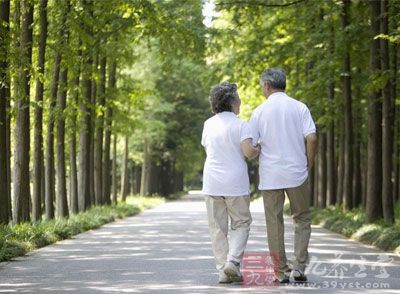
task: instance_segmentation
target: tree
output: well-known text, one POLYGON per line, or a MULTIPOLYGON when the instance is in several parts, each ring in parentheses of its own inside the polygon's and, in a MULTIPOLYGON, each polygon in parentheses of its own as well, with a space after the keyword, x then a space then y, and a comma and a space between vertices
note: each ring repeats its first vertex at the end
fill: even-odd
POLYGON ((13 199, 14 206, 13 215, 13 221, 17 223, 29 220, 30 179, 29 174, 30 132, 30 116, 29 112, 30 94, 30 71, 32 55, 32 34, 33 12, 33 5, 31 1, 27 0, 21 0, 21 17, 20 54, 21 66, 18 71, 18 80, 16 89, 16 100, 15 104, 16 114, 14 130, 14 165, 13 188, 14 192, 13 199))
MULTIPOLYGON (((65 53, 61 56, 64 61, 61 65, 61 69, 59 79, 59 86, 57 106, 58 114, 56 122, 57 124, 57 167, 56 171, 57 177, 57 192, 56 196, 57 212, 58 217, 66 217, 69 215, 67 199, 66 182, 65 150, 65 115, 67 94, 68 72, 66 61, 67 57, 65 53)), ((65 35, 62 36, 61 47, 64 48, 68 47, 69 33, 67 27, 67 19, 70 9, 70 5, 69 1, 65 1, 63 8, 63 19, 61 32, 65 35)))
MULTIPOLYGON (((344 153, 343 198, 344 209, 347 210, 351 209, 353 201, 352 198, 353 170, 353 141, 352 106, 351 83, 351 68, 350 61, 349 42, 350 42, 346 36, 343 62, 343 72, 342 77, 343 89, 344 107, 345 111, 344 136, 345 143, 344 148, 344 153)), ((347 36, 348 32, 349 20, 348 11, 350 4, 350 0, 343 0, 342 27, 344 31, 344 35, 347 36)))
POLYGON ((94 180, 95 188, 96 204, 105 204, 105 199, 102 186, 103 174, 102 170, 103 160, 103 121, 104 115, 103 113, 105 104, 106 76, 106 57, 102 57, 100 64, 100 71, 99 92, 99 100, 98 104, 99 110, 99 114, 96 121, 96 127, 95 134, 96 134, 94 150, 94 161, 94 180))
MULTIPOLYGON (((394 222, 394 211, 392 189, 392 185, 393 135, 393 123, 394 101, 391 96, 391 79, 389 61, 389 43, 387 39, 380 39, 381 63, 382 76, 386 77, 386 82, 383 87, 382 96, 383 100, 382 125, 382 166, 383 170, 382 175, 382 202, 384 221, 392 225, 394 222)), ((388 25, 389 21, 388 10, 388 0, 382 0, 381 3, 380 29, 380 33, 384 35, 388 35, 388 25)))
MULTIPOLYGON (((102 186, 103 196, 106 203, 111 203, 110 198, 111 189, 110 191, 111 183, 110 178, 111 162, 110 157, 111 135, 111 131, 113 115, 111 100, 115 91, 116 85, 116 71, 117 65, 115 60, 111 62, 109 67, 108 82, 108 88, 106 93, 107 97, 106 109, 105 118, 105 127, 104 150, 104 156, 102 172, 103 173, 102 180, 103 188, 102 186)), ((113 166, 112 168, 113 172, 113 176, 112 178, 113 182, 112 186, 114 190, 115 186, 114 179, 115 181, 114 167, 116 158, 113 156, 113 166)), ((113 198, 116 202, 116 193, 113 193, 113 198)))
POLYGON ((125 137, 124 154, 124 156, 122 168, 121 190, 121 195, 122 201, 125 201, 127 196, 129 192, 129 173, 128 169, 129 149, 129 137, 127 134, 125 137))
MULTIPOLYGON (((84 49, 82 53, 83 64, 82 69, 82 96, 80 102, 80 109, 81 115, 79 133, 79 162, 78 177, 81 181, 78 181, 78 203, 79 211, 83 211, 90 207, 91 203, 90 178, 90 148, 91 128, 90 111, 92 95, 92 63, 91 40, 85 40, 83 43, 84 49)), ((90 24, 87 22, 92 19, 91 14, 92 7, 88 1, 84 0, 81 4, 87 12, 88 10, 88 15, 86 15, 86 23, 83 19, 82 25, 90 34, 91 30, 90 24)))
POLYGON ((34 160, 33 164, 34 166, 33 183, 32 206, 32 221, 40 221, 42 213, 41 208, 42 203, 41 201, 42 191, 41 186, 42 182, 43 156, 43 104, 44 82, 45 58, 46 49, 47 31, 48 22, 47 17, 47 0, 41 0, 39 7, 39 33, 38 56, 37 66, 38 70, 38 75, 36 79, 35 102, 35 107, 34 138, 34 160))
POLYGON ((8 56, 9 30, 10 1, 6 0, 1 0, 0 3, 0 67, 0 203, 3 203, 0 207, 0 224, 4 224, 8 223, 10 218, 9 211, 9 206, 11 202, 8 192, 8 178, 7 155, 7 102, 9 99, 9 77, 7 73, 8 69, 8 56))
MULTIPOLYGON (((382 134, 381 123, 382 119, 382 115, 381 111, 382 107, 380 100, 381 96, 380 91, 374 84, 368 99, 368 148, 367 152, 368 162, 367 187, 366 204, 366 213, 368 221, 373 221, 379 219, 383 216, 381 194, 382 180, 382 146, 381 142, 382 134)), ((370 53, 370 71, 372 77, 376 77, 379 73, 381 68, 380 63, 380 54, 379 49, 380 43, 379 39, 374 39, 380 32, 380 23, 379 19, 381 11, 380 2, 371 0, 369 2, 371 9, 371 30, 370 53)))

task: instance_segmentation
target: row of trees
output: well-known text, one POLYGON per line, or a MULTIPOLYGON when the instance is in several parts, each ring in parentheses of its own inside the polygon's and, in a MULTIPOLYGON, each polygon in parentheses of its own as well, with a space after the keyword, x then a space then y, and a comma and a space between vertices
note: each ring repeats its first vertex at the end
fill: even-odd
POLYGON ((400 153, 400 118, 397 105, 398 73, 400 2, 395 0, 367 1, 350 0, 332 1, 305 0, 301 1, 222 1, 215 1, 220 15, 214 23, 214 33, 212 39, 213 62, 216 66, 216 75, 238 81, 245 101, 244 117, 248 117, 255 106, 263 101, 258 84, 258 76, 267 66, 281 66, 287 71, 289 84, 287 90, 290 95, 307 103, 318 125, 319 141, 319 154, 311 179, 313 194, 311 199, 314 206, 323 207, 340 204, 346 210, 361 206, 365 208, 369 222, 383 218, 388 223, 394 223, 394 202, 400 200, 400 153))
POLYGON ((205 43, 200 1, 190 0, 181 5, 180 1, 122 0, 63 0, 0 0, 0 223, 31 221, 41 221, 44 212, 45 218, 64 217, 87 209, 91 206, 115 203, 119 191, 123 200, 129 192, 170 194, 183 189, 183 176, 193 174, 193 166, 187 163, 188 153, 200 155, 200 148, 190 149, 196 139, 204 113, 203 93, 200 89, 193 96, 188 87, 205 84, 203 55, 205 43), (191 115, 183 113, 199 105, 191 115), (181 134, 189 136, 175 140, 181 134))

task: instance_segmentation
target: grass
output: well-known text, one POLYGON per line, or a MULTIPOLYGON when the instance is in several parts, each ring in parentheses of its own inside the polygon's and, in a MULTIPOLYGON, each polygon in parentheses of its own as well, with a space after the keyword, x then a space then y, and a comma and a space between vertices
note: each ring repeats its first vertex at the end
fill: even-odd
POLYGON ((35 224, 29 223, 23 223, 15 225, 6 225, 0 226, 0 262, 4 261, 8 261, 15 257, 24 255, 28 252, 47 245, 57 242, 57 241, 70 238, 75 235, 89 230, 98 228, 103 225, 118 219, 137 214, 145 209, 153 207, 164 202, 165 198, 156 197, 131 196, 127 198, 125 203, 121 203, 104 206, 95 206, 84 212, 65 218, 39 222, 35 224))
POLYGON ((392 225, 388 225, 381 221, 367 224, 365 211, 359 208, 346 212, 345 213, 341 207, 334 207, 322 209, 312 209, 312 219, 314 224, 318 224, 328 229, 341 234, 347 237, 379 248, 386 251, 392 251, 400 255, 400 205, 398 204, 395 209, 395 216, 396 222, 392 225))

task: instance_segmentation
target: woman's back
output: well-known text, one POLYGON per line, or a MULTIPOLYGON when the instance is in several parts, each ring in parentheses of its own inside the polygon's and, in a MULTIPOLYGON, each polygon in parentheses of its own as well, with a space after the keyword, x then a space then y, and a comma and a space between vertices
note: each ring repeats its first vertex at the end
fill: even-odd
POLYGON ((246 139, 251 137, 250 131, 247 123, 238 119, 234 113, 226 111, 216 114, 205 122, 203 131, 202 144, 206 149, 207 157, 204 167, 203 180, 203 193, 207 195, 224 196, 241 196, 249 194, 249 181, 247 167, 241 148, 241 142, 246 139))

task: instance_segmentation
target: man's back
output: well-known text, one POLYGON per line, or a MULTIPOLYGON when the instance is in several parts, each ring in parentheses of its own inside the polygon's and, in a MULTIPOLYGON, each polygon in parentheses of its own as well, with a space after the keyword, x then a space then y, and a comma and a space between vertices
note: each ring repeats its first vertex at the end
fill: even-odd
POLYGON ((255 144, 258 140, 261 146, 260 165, 260 181, 259 190, 265 190, 282 189, 300 186, 308 177, 306 151, 304 138, 311 133, 315 132, 315 126, 309 111, 306 105, 288 96, 283 92, 277 92, 270 95, 269 98, 254 111, 250 122, 255 144))

